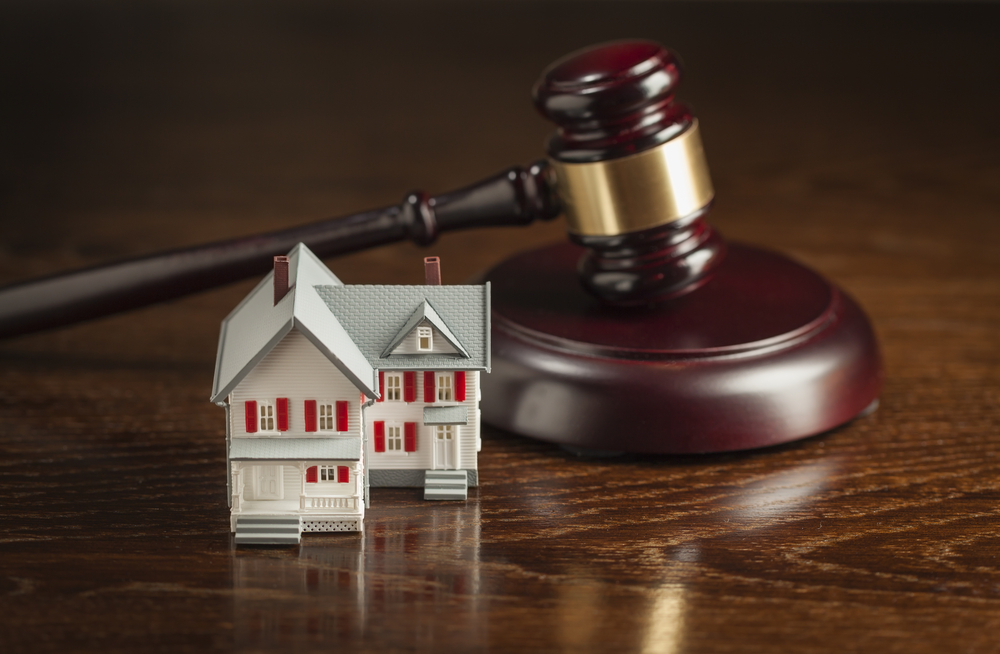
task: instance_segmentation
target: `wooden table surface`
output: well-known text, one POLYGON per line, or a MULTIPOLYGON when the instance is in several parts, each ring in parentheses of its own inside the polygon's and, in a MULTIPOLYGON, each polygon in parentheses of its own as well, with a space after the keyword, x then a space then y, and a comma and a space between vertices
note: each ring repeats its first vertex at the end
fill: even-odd
MULTIPOLYGON (((636 36, 658 39, 681 52, 688 72, 680 94, 698 113, 718 194, 711 221, 727 237, 777 249, 818 270, 850 292, 869 311, 883 348, 887 378, 877 414, 791 446, 730 455, 582 460, 549 445, 486 428, 480 462, 482 485, 466 503, 424 503, 417 489, 376 489, 363 535, 306 535, 300 548, 235 549, 227 526, 223 411, 208 402, 219 322, 256 281, 77 327, 0 343, 0 651, 323 650, 327 651, 1000 652, 1000 60, 998 5, 535 3, 410 4, 45 2, 3 4, 0 16, 0 283, 152 251, 256 232, 396 202, 413 187, 439 193, 539 156, 550 127, 533 112, 528 91, 543 67, 567 51, 606 39, 636 36)), ((561 224, 448 235, 429 251, 402 244, 327 262, 348 283, 420 283, 424 254, 442 255, 445 282, 458 282, 526 247, 563 239, 561 224)))

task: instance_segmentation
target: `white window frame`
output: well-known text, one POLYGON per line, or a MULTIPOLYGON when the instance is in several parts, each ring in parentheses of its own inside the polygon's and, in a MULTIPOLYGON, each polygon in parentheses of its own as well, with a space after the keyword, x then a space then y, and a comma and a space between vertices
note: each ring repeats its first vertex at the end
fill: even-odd
POLYGON ((454 425, 435 425, 434 435, 436 439, 443 440, 451 440, 453 443, 458 437, 458 428, 454 425), (449 434, 451 438, 448 438, 449 434))
POLYGON ((257 400, 257 427, 258 433, 271 434, 276 434, 280 433, 278 429, 276 402, 268 400, 257 400), (270 420, 270 426, 267 425, 270 420))
MULTIPOLYGON (((318 482, 339 483, 337 479, 338 465, 318 465, 317 480, 318 482)), ((351 480, 351 466, 344 466, 348 468, 348 484, 351 480)))
POLYGON ((317 401, 317 430, 320 432, 336 432, 336 401, 317 401))
POLYGON ((454 376, 451 371, 446 373, 437 373, 436 376, 435 392, 436 402, 451 402, 455 401, 454 376))
POLYGON ((403 423, 394 422, 392 423, 386 422, 385 427, 385 433, 386 447, 385 452, 388 454, 405 454, 404 427, 403 423))
POLYGON ((430 327, 420 326, 416 328, 416 346, 418 351, 423 352, 429 352, 433 350, 433 332, 430 327), (426 347, 422 346, 424 339, 426 339, 426 347))
POLYGON ((403 401, 403 396, 402 383, 403 375, 398 373, 385 373, 385 401, 403 401))

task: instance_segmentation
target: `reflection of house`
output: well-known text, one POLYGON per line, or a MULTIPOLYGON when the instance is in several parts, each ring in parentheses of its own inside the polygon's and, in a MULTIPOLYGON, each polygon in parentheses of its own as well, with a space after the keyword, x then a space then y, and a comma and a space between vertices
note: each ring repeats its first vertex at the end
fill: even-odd
POLYGON ((491 623, 485 619, 490 598, 509 592, 503 575, 494 575, 490 589, 480 570, 480 515, 478 503, 441 503, 401 514, 369 513, 363 534, 341 534, 342 538, 304 540, 295 556, 261 556, 238 551, 230 558, 233 638, 237 650, 289 650, 307 643, 306 649, 331 648, 331 642, 346 650, 348 643, 364 643, 364 651, 403 651, 439 649, 441 643, 486 643, 491 623), (447 606, 452 619, 399 620, 387 625, 386 616, 411 616, 429 606, 447 606))
POLYGON ((313 650, 338 638, 355 637, 365 629, 366 613, 366 587, 364 535, 356 535, 333 543, 324 542, 320 545, 303 543, 296 558, 280 557, 263 557, 237 552, 231 558, 233 643, 238 651, 269 649, 285 651, 294 643, 315 642, 313 650), (295 610, 276 610, 277 606, 295 604, 295 610))
MULTIPOLYGON (((212 400, 227 409, 227 439, 232 525, 239 543, 298 542, 301 531, 361 531, 369 486, 424 486, 426 499, 465 499, 468 486, 478 484, 477 455, 479 448, 479 374, 489 370, 489 286, 345 286, 301 243, 285 257, 276 257, 275 268, 222 323, 212 400)), ((441 279, 435 258, 428 263, 428 281, 441 279)))

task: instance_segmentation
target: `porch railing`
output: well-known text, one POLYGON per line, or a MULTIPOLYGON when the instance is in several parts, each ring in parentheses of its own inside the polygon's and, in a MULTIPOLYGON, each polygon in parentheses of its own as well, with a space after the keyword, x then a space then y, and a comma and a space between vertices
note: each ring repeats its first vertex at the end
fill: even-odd
POLYGON ((358 496, 306 496, 304 495, 300 497, 300 510, 307 510, 346 509, 358 509, 358 496))

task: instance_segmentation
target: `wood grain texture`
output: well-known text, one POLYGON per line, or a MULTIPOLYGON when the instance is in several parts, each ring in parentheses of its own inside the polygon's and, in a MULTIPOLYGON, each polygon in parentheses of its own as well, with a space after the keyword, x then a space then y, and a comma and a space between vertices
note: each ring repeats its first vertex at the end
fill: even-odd
MULTIPOLYGON (((58 332, 0 343, 0 647, 1 651, 350 651, 985 652, 1000 650, 1000 166, 998 7, 989 5, 876 5, 543 3, 328 6, 316 3, 7 4, 0 12, 0 282, 151 251, 262 231, 393 202, 412 187, 438 192, 536 158, 549 127, 533 113, 528 89, 544 65, 578 46, 627 35, 659 39, 681 53, 687 68, 680 95, 698 111, 719 200, 708 220, 726 236, 783 251, 836 281, 869 310, 885 354, 886 383, 878 413, 799 444, 738 455, 587 460, 499 431, 485 430, 480 487, 465 504, 423 503, 418 490, 377 489, 363 535, 306 535, 300 548, 236 550, 227 529, 222 411, 207 402, 219 322, 254 282, 58 332)), ((328 262, 349 283, 420 283, 424 254, 442 256, 444 283, 461 281, 523 248, 563 238, 561 224, 447 235, 431 252, 403 244, 328 262)))

